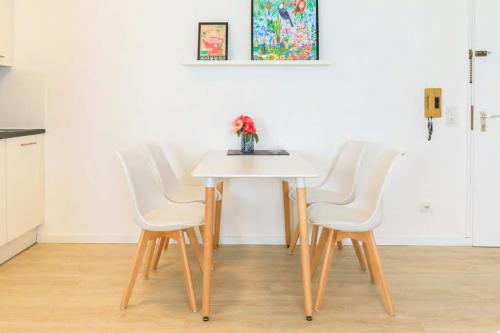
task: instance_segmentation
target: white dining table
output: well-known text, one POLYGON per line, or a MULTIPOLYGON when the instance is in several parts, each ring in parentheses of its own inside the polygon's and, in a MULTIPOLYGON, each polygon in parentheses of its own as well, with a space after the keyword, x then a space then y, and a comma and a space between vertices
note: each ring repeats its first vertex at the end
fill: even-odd
POLYGON ((206 155, 191 173, 193 177, 205 179, 205 225, 203 229, 204 248, 203 269, 202 317, 204 321, 208 321, 211 310, 211 290, 213 250, 213 228, 215 212, 215 189, 217 182, 232 179, 274 179, 295 181, 297 189, 297 202, 301 247, 301 260, 304 295, 304 313, 308 321, 312 320, 312 305, 311 272, 307 226, 307 208, 305 179, 319 176, 316 169, 298 154, 293 152, 288 156, 262 156, 252 155, 228 156, 226 152, 214 152, 206 155))

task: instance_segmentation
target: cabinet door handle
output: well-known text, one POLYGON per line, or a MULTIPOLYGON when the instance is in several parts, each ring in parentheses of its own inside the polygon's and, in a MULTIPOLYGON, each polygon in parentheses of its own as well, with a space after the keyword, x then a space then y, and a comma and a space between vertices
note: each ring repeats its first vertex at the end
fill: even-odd
POLYGON ((38 143, 36 142, 26 142, 28 143, 23 143, 19 145, 23 147, 28 146, 35 145, 38 143))
POLYGON ((4 55, 0 55, 0 58, 5 58, 5 56, 4 55))

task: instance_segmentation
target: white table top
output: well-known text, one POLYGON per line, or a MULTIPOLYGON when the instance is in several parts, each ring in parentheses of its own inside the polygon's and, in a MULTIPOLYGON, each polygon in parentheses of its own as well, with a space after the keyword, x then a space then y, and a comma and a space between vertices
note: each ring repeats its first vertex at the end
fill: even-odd
POLYGON ((313 178, 318 176, 317 170, 307 161, 300 157, 297 153, 291 152, 290 156, 257 156, 253 155, 239 156, 227 156, 225 152, 214 152, 206 155, 191 173, 192 177, 207 178, 217 178, 221 179, 228 178, 279 178, 283 179, 288 178, 313 178))

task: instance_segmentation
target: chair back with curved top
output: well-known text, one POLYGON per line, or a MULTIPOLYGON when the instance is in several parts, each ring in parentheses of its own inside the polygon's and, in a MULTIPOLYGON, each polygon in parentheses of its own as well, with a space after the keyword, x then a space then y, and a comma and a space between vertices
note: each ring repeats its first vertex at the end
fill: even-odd
POLYGON ((367 142, 352 141, 348 141, 342 148, 337 158, 332 167, 328 177, 324 183, 318 188, 325 190, 335 192, 340 194, 342 198, 342 204, 346 204, 351 202, 354 200, 357 182, 361 164, 367 146, 367 142))
POLYGON ((154 175, 148 154, 142 146, 139 146, 116 152, 124 171, 132 198, 136 222, 147 230, 149 225, 142 216, 151 211, 161 207, 168 203, 158 182, 154 175))
POLYGON ((354 201, 348 205, 366 212, 371 218, 365 222, 364 228, 367 230, 374 230, 382 221, 380 216, 382 205, 381 203, 388 177, 396 159, 401 153, 391 149, 376 149, 374 148, 372 152, 368 153, 362 164, 354 201))
POLYGON ((152 168, 161 186, 164 193, 168 199, 168 192, 173 193, 177 190, 183 187, 183 185, 174 170, 179 169, 178 161, 173 150, 167 145, 161 145, 155 142, 146 142, 144 146, 150 157, 153 168, 152 168))

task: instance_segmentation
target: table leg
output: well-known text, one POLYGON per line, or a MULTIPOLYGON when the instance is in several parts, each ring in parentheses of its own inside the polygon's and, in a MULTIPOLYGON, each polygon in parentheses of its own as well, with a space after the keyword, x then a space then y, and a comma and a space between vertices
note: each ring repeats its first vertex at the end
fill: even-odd
POLYGON ((213 231, 214 213, 215 187, 216 183, 215 179, 207 179, 205 191, 205 225, 203 229, 204 239, 203 247, 204 245, 203 268, 203 283, 202 306, 202 315, 204 321, 208 321, 210 313, 211 295, 212 262, 213 250, 213 231))
POLYGON ((220 248, 219 247, 220 238, 221 218, 222 211, 223 193, 224 183, 220 181, 217 185, 217 189, 221 196, 220 200, 215 203, 215 214, 214 235, 214 249, 220 248))
POLYGON ((288 249, 289 246, 290 248, 291 240, 291 215, 290 208, 289 189, 289 185, 288 181, 282 181, 282 194, 283 198, 284 218, 285 242, 288 249))
POLYGON ((304 293, 304 309, 306 320, 311 321, 312 319, 312 299, 311 276, 311 271, 309 249, 309 244, 307 226, 307 207, 305 183, 304 180, 300 178, 296 180, 297 184, 297 200, 299 223, 301 250, 301 257, 302 273, 304 293))

